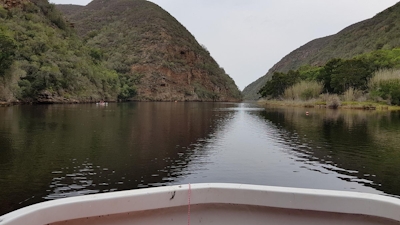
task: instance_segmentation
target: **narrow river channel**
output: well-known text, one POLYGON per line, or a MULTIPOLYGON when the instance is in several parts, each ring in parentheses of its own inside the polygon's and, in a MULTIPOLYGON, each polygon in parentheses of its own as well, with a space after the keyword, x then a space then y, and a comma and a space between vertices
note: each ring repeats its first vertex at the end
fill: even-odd
POLYGON ((400 116, 399 112, 392 112, 291 108, 264 108, 254 103, 161 103, 141 102, 135 103, 110 104, 104 107, 93 104, 71 105, 23 105, 0 108, 0 215, 25 206, 44 201, 60 198, 81 195, 175 184, 212 182, 239 183, 352 191, 382 194, 400 197, 400 116))

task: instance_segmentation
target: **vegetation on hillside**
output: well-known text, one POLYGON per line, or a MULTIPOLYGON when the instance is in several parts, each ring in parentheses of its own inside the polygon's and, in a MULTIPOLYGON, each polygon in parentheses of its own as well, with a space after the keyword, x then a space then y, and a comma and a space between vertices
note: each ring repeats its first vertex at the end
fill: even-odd
POLYGON ((389 104, 400 105, 400 49, 394 49, 390 50, 378 50, 370 53, 359 55, 351 59, 332 59, 323 66, 319 67, 304 66, 295 71, 291 70, 287 73, 283 73, 275 72, 270 81, 267 82, 259 92, 262 97, 279 99, 305 100, 318 99, 319 95, 323 93, 341 95, 343 100, 358 100, 353 97, 358 95, 358 99, 377 101, 384 101, 389 104))
POLYGON ((65 21, 62 14, 56 10, 54 5, 50 4, 45 0, 37 0, 30 2, 26 2, 22 6, 6 10, 0 6, 0 45, 2 50, 0 56, 0 77, 2 85, 0 89, 0 101, 12 101, 16 100, 25 101, 54 102, 85 101, 93 101, 103 99, 116 99, 119 92, 119 83, 118 74, 114 71, 106 68, 103 61, 99 60, 95 55, 91 54, 94 50, 84 45, 76 35, 68 22, 65 21))

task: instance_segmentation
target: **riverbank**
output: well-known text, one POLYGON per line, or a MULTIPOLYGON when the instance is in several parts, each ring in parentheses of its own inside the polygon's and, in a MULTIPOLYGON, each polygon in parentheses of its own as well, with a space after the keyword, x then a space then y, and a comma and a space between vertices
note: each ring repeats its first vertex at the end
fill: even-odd
POLYGON ((341 109, 345 109, 368 110, 400 110, 400 106, 394 106, 380 103, 372 102, 366 102, 348 101, 340 102, 333 104, 321 101, 311 100, 307 101, 285 100, 270 100, 262 99, 258 101, 258 104, 265 106, 265 105, 272 106, 298 107, 311 108, 324 108, 341 109))
MULTIPOLYGON (((62 101, 34 101, 28 102, 18 101, 14 101, 10 102, 0 101, 0 107, 6 107, 16 105, 20 105, 39 104, 84 104, 93 103, 97 103, 100 101, 87 101, 69 100, 66 100, 62 101)), ((109 102, 117 102, 115 101, 106 101, 109 102)))
POLYGON ((0 101, 0 107, 5 107, 10 106, 15 104, 17 103, 8 102, 4 102, 0 101))
MULTIPOLYGON (((0 101, 0 107, 6 107, 16 105, 29 105, 38 104, 36 105, 45 104, 85 104, 98 103, 101 101, 99 100, 88 101, 70 100, 66 100, 64 101, 40 101, 24 102, 20 101, 8 102, 0 101)), ((237 103, 241 101, 230 100, 222 101, 207 101, 203 100, 183 101, 178 101, 174 100, 166 101, 162 101, 142 100, 133 100, 129 101, 113 100, 108 100, 104 102, 106 102, 110 103, 133 102, 202 102, 206 103, 211 102, 226 102, 237 103)))

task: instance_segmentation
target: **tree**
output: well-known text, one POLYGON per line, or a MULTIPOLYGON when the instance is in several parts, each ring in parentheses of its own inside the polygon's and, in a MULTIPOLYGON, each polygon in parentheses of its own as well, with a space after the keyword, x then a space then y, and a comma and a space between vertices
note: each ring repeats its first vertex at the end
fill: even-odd
POLYGON ((356 89, 365 90, 367 89, 367 84, 370 77, 372 76, 373 68, 366 60, 360 59, 351 59, 347 60, 339 59, 332 59, 326 64, 319 75, 318 74, 317 80, 323 83, 324 87, 324 91, 331 93, 335 93, 340 94, 352 87, 356 89))
POLYGON ((334 92, 333 91, 333 89, 331 86, 331 75, 335 73, 340 66, 342 62, 342 60, 340 59, 335 58, 335 59, 330 60, 323 68, 320 73, 317 77, 317 81, 321 82, 324 86, 324 91, 330 93, 334 92))
POLYGON ((353 88, 361 90, 365 90, 369 87, 367 85, 369 78, 371 78, 373 72, 368 63, 367 63, 360 59, 353 59, 349 60, 342 61, 335 71, 331 75, 331 87, 333 88, 333 92, 340 94, 352 87, 353 88))
POLYGON ((287 74, 279 72, 275 72, 273 75, 271 80, 266 83, 260 90, 258 93, 263 97, 265 97, 269 96, 273 98, 276 98, 280 96, 284 93, 285 89, 293 85, 299 81, 300 79, 300 75, 299 71, 296 71, 290 70, 287 74))
POLYGON ((0 76, 4 76, 5 72, 11 65, 13 61, 16 49, 16 45, 14 39, 7 35, 1 30, 0 31, 0 76))

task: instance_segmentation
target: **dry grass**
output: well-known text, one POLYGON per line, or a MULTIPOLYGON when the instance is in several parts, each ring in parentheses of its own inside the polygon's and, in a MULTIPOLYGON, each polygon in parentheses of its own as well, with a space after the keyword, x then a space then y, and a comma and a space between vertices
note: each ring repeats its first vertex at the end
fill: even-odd
POLYGON ((294 107, 317 108, 336 108, 345 109, 364 110, 368 110, 387 111, 387 110, 391 111, 393 110, 400 111, 400 106, 391 106, 386 104, 374 102, 364 101, 347 101, 341 102, 338 95, 325 94, 321 94, 319 98, 311 100, 306 101, 298 100, 287 100, 265 99, 260 99, 257 103, 264 106, 266 105, 270 106, 285 107, 294 107))
POLYGON ((320 95, 320 100, 321 100, 326 103, 326 107, 336 109, 340 107, 341 105, 341 101, 338 95, 336 94, 324 94, 320 95))
POLYGON ((370 79, 368 85, 371 90, 373 90, 377 88, 383 84, 384 83, 392 82, 396 82, 396 83, 400 82, 400 69, 386 69, 384 70, 380 70, 376 72, 375 72, 374 76, 370 79))
POLYGON ((323 85, 322 84, 315 81, 302 81, 286 89, 284 93, 283 98, 287 100, 308 100, 318 98, 318 97, 321 93, 323 89, 323 85))
POLYGON ((341 97, 343 101, 357 101, 361 100, 362 101, 366 99, 363 95, 362 91, 355 89, 352 87, 345 91, 341 97))
MULTIPOLYGON (((259 104, 266 105, 284 106, 305 107, 339 108, 346 109, 377 110, 400 110, 400 106, 397 106, 388 101, 384 101, 383 97, 378 95, 374 97, 382 100, 377 102, 376 99, 372 99, 373 95, 370 91, 380 92, 398 90, 400 85, 400 69, 395 70, 391 70, 381 70, 376 72, 369 82, 370 93, 363 93, 362 91, 352 88, 348 89, 343 95, 339 96, 335 94, 322 94, 310 100, 303 100, 301 94, 311 86, 314 90, 318 90, 318 83, 315 82, 314 86, 307 84, 304 82, 299 83, 285 90, 284 98, 282 101, 278 100, 261 100, 259 104)), ((391 93, 386 94, 391 98, 391 93)))

